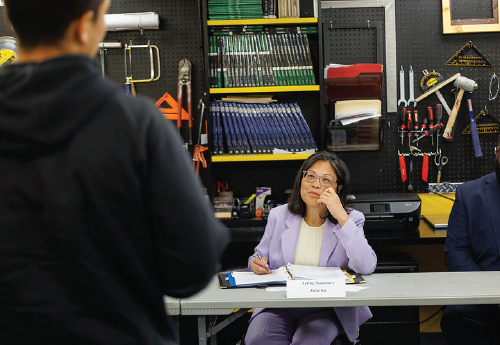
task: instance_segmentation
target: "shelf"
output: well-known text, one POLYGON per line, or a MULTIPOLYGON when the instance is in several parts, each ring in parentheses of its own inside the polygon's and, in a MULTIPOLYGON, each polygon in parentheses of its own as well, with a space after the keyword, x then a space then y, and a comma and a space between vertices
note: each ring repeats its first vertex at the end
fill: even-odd
POLYGON ((312 18, 288 18, 266 19, 253 19, 231 20, 208 20, 207 23, 208 26, 224 26, 247 25, 268 25, 301 24, 318 24, 318 18, 314 17, 312 18))
POLYGON ((261 161, 281 161, 300 160, 304 160, 308 158, 311 154, 247 154, 243 155, 229 154, 224 154, 222 155, 212 155, 211 158, 212 163, 221 162, 238 162, 261 161))
POLYGON ((210 94, 217 94, 240 93, 255 93, 278 92, 292 92, 315 91, 320 91, 320 85, 300 85, 296 86, 278 86, 256 87, 230 88, 210 88, 210 94))

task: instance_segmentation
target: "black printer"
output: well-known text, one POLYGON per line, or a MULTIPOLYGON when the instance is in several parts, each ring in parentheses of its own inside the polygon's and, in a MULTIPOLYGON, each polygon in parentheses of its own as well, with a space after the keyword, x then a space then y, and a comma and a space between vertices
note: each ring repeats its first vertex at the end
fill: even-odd
POLYGON ((382 232, 386 234, 395 233, 415 233, 419 226, 421 209, 421 199, 416 193, 383 193, 381 194, 362 194, 350 195, 349 200, 355 209, 363 213, 366 218, 364 228, 365 233, 368 236, 382 232))

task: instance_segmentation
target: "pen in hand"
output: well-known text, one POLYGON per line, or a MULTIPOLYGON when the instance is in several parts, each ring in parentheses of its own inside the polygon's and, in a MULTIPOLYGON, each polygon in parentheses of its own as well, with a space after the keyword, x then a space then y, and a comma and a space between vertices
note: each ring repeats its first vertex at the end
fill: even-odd
MULTIPOLYGON (((259 261, 263 261, 263 260, 259 253, 257 253, 257 257, 261 260, 259 261)), ((266 264, 266 271, 269 272, 270 272, 269 268, 266 264)))

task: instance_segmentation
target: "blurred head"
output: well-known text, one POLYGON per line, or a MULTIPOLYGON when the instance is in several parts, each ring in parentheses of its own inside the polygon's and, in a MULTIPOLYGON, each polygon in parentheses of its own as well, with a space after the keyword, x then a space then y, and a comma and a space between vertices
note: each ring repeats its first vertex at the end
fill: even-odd
MULTIPOLYGON (((323 192, 331 183, 330 179, 336 180, 331 185, 338 195, 343 206, 347 207, 347 197, 349 192, 350 178, 349 172, 344 162, 333 153, 326 151, 322 151, 312 155, 306 159, 299 170, 296 175, 292 192, 288 201, 288 209, 294 214, 304 216, 306 212, 306 202, 310 202, 304 194, 308 188, 316 188, 319 192, 323 192), (315 182, 307 182, 312 180, 316 177, 315 182)), ((329 216, 330 220, 335 223, 337 222, 329 216)))
POLYGON ((111 0, 50 0, 46 1, 34 0, 4 0, 4 3, 8 18, 16 34, 20 47, 27 50, 31 50, 41 46, 57 46, 66 36, 71 24, 85 16, 89 18, 94 22, 93 27, 88 30, 86 39, 92 44, 97 40, 97 51, 99 42, 104 38, 105 30, 103 16, 107 11, 111 0))

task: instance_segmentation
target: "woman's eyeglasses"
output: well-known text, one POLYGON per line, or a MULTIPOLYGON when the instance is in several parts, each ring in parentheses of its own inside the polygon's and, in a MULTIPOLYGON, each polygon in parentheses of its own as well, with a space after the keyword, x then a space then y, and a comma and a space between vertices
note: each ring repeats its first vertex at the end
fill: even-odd
POLYGON ((319 181, 322 186, 329 187, 333 185, 337 180, 330 175, 326 175, 318 176, 315 172, 311 171, 303 171, 303 176, 304 180, 310 183, 314 183, 319 177, 319 181))

